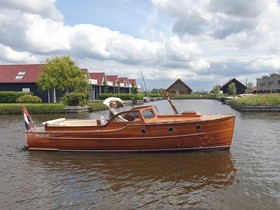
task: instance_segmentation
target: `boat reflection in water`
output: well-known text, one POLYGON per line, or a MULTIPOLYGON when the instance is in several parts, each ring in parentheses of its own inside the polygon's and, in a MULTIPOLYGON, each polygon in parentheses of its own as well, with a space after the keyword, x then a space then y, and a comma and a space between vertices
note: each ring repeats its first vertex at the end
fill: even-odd
POLYGON ((46 192, 50 193, 54 189, 67 193, 64 196, 70 199, 78 196, 86 203, 90 206, 93 202, 102 204, 102 208, 111 207, 112 203, 121 202, 126 199, 125 203, 122 203, 123 207, 129 206, 132 202, 151 208, 167 202, 165 197, 172 197, 174 205, 182 199, 187 200, 192 206, 192 198, 183 198, 195 194, 202 198, 204 192, 212 192, 218 189, 224 189, 234 183, 236 171, 229 151, 219 151, 221 152, 191 153, 89 153, 71 153, 66 152, 60 153, 38 152, 29 153, 29 163, 39 171, 36 176, 40 176, 41 182, 48 182, 43 185, 49 188, 46 192))

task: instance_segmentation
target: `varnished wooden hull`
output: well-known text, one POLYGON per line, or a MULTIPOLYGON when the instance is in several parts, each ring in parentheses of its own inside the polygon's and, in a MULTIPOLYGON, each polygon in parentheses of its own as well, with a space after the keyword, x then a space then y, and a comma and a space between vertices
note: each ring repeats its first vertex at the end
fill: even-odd
POLYGON ((45 130, 33 132, 26 132, 26 136, 29 150, 47 150, 70 151, 85 151, 108 152, 130 152, 153 151, 170 151, 193 150, 226 149, 230 148, 232 141, 234 126, 234 116, 233 115, 223 116, 185 121, 156 122, 144 123, 124 124, 124 126, 114 128, 109 126, 96 126, 86 127, 84 126, 72 128, 71 127, 51 128, 45 130))

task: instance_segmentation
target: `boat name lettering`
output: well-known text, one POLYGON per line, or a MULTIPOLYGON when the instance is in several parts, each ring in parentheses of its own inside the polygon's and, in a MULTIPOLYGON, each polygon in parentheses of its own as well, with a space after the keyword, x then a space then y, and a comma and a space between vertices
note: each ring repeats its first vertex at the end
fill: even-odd
POLYGON ((49 138, 49 134, 36 134, 36 137, 41 138, 49 138))

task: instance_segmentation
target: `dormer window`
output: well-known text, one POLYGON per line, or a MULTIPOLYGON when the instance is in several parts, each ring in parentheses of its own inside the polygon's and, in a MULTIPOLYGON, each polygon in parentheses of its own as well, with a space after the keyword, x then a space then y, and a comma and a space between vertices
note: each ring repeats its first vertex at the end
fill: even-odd
POLYGON ((15 78, 16 80, 20 80, 23 79, 23 78, 26 73, 27 72, 22 72, 24 71, 20 72, 19 72, 15 78))

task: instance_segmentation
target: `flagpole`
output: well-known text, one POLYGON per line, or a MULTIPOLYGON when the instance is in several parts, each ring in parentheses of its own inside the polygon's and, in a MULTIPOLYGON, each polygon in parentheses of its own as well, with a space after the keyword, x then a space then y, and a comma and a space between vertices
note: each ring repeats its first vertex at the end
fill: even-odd
POLYGON ((170 104, 175 114, 179 114, 176 108, 170 99, 167 92, 165 91, 167 90, 163 90, 164 96, 166 97, 170 104))

